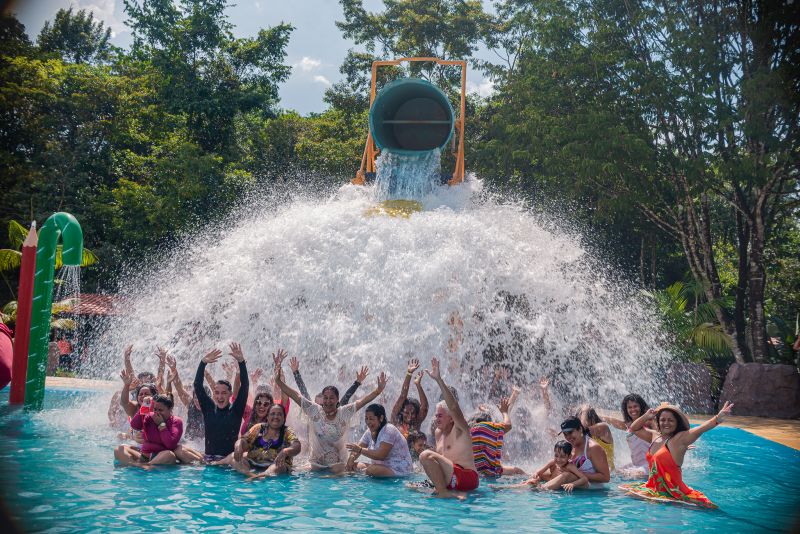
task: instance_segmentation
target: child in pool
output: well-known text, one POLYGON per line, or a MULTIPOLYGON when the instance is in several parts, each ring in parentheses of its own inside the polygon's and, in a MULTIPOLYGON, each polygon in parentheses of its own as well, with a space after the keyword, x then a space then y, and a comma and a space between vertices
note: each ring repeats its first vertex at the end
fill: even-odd
POLYGON ((495 485, 491 484, 488 486, 495 490, 503 489, 526 488, 524 487, 538 488, 540 484, 544 484, 543 489, 560 489, 556 487, 549 487, 548 482, 563 473, 568 472, 579 478, 574 482, 561 485, 561 488, 566 492, 571 492, 574 488, 579 487, 588 486, 589 482, 586 476, 576 468, 574 464, 569 461, 572 451, 572 445, 564 439, 556 443, 554 447, 554 458, 534 474, 535 475, 522 483, 509 485, 495 485))

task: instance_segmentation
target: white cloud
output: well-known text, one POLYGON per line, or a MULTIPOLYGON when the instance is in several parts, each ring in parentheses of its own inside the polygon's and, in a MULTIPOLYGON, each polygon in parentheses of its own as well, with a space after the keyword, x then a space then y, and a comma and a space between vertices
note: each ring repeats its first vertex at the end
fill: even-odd
POLYGON ((320 75, 316 75, 315 77, 314 75, 313 81, 317 83, 321 83, 327 86, 331 86, 333 84, 324 76, 320 75))
POLYGON ((104 22, 106 27, 111 28, 112 37, 129 30, 118 17, 115 13, 116 8, 115 4, 115 0, 72 0, 71 5, 75 11, 83 9, 94 14, 95 19, 104 22))
POLYGON ((259 11, 262 11, 262 6, 261 2, 257 1, 255 1, 254 4, 255 8, 259 11))
POLYGON ((471 82, 467 82, 467 93, 477 93, 481 97, 487 97, 492 95, 495 91, 494 85, 491 80, 486 80, 478 84, 471 82))
POLYGON ((301 61, 295 64, 294 66, 305 72, 309 72, 316 69, 321 65, 321 61, 311 58, 304 56, 301 61))

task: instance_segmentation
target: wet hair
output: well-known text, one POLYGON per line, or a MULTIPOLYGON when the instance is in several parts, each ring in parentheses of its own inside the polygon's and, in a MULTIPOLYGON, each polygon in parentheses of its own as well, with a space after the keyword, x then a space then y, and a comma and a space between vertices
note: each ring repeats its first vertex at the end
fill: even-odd
POLYGON ((565 440, 559 440, 554 447, 554 452, 559 450, 568 456, 570 456, 572 452, 573 448, 569 442, 565 440))
POLYGON ((436 406, 437 409, 441 407, 443 409, 449 414, 450 414, 450 410, 448 406, 447 405, 446 401, 442 400, 438 402, 436 406))
POLYGON ((414 443, 421 440, 425 441, 427 444, 427 436, 423 432, 419 431, 410 431, 407 437, 407 443, 410 449, 413 448, 414 443))
POLYGON ((663 408, 657 412, 658 415, 656 419, 656 422, 659 432, 661 431, 660 422, 660 416, 662 412, 667 411, 673 414, 673 415, 676 420, 676 428, 672 435, 674 435, 680 432, 689 430, 689 427, 683 422, 683 417, 673 410, 669 408, 663 408))
POLYGON ((334 386, 330 385, 325 387, 324 387, 321 393, 321 395, 323 395, 327 392, 332 392, 338 398, 340 397, 339 390, 334 386))
POLYGON ((560 425, 563 433, 565 426, 570 427, 581 430, 584 435, 588 435, 589 433, 588 429, 585 427, 579 417, 571 416, 564 420, 560 425))
POLYGON ((397 415, 398 421, 402 423, 408 423, 403 420, 403 411, 405 407, 409 405, 413 407, 416 417, 420 417, 419 416, 421 409, 420 402, 416 399, 410 398, 406 398, 401 407, 400 411, 397 415))
POLYGON ((158 394, 155 384, 147 383, 149 384, 143 384, 136 388, 136 397, 138 398, 139 394, 142 389, 147 388, 151 391, 151 396, 154 396, 158 394))
POLYGON ((167 394, 158 394, 153 397, 153 403, 160 403, 164 405, 170 410, 174 407, 174 403, 172 395, 167 394))
POLYGON ((468 422, 468 426, 472 427, 473 426, 479 423, 486 422, 491 422, 492 418, 490 413, 481 411, 478 411, 469 418, 468 422))
POLYGON ((151 381, 155 380, 156 377, 152 372, 146 371, 137 374, 137 378, 141 381, 151 381))
POLYGON ((373 440, 377 439, 377 437, 382 429, 385 427, 388 422, 385 409, 382 405, 375 403, 368 405, 365 411, 371 413, 380 419, 382 417, 384 418, 379 427, 373 436, 373 440))
MULTIPOLYGON (((583 423, 584 416, 589 426, 592 426, 604 422, 599 416, 594 408, 590 405, 583 405, 576 414, 576 416, 583 423)), ((587 427, 588 434, 592 434, 591 433, 587 427)))
POLYGON ((232 393, 232 386, 230 382, 226 380, 218 380, 217 379, 216 384, 221 385, 225 385, 232 393))
POLYGON ((649 408, 648 404, 644 400, 640 395, 636 394, 627 394, 623 399, 621 405, 621 411, 623 415, 624 421, 629 425, 634 421, 628 413, 627 408, 628 402, 632 401, 638 404, 640 408, 640 416, 645 414, 649 408))

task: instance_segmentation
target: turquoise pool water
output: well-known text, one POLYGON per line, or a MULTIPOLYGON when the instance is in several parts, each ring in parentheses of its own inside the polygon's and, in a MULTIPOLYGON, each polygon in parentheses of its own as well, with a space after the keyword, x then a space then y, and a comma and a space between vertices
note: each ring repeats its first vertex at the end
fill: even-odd
POLYGON ((359 477, 329 478, 301 475, 246 484, 237 473, 223 468, 169 467, 146 471, 133 468, 114 468, 111 450, 115 435, 105 427, 106 394, 98 404, 93 396, 48 389, 45 411, 37 414, 8 410, 7 389, 0 394, 0 479, 3 502, 20 527, 27 531, 86 532, 233 530, 395 532, 412 530, 422 532, 502 530, 517 531, 569 530, 579 532, 619 532, 635 530, 701 532, 714 530, 727 532, 786 531, 798 528, 800 453, 738 429, 720 428, 700 440, 686 468, 686 483, 705 492, 722 509, 711 511, 643 502, 623 495, 618 489, 579 492, 573 495, 515 491, 496 493, 483 487, 464 502, 439 500, 407 490, 399 481, 374 481, 359 477))

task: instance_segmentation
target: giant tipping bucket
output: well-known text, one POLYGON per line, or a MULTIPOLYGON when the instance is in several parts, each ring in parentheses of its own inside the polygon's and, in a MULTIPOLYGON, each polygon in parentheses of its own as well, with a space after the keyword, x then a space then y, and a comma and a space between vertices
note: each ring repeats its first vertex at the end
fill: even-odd
POLYGON ((379 152, 395 155, 405 163, 414 166, 414 160, 419 160, 423 166, 426 159, 432 160, 452 139, 455 167, 446 182, 450 185, 460 184, 464 178, 464 122, 466 106, 466 62, 462 60, 446 60, 429 57, 416 57, 374 61, 372 65, 370 100, 369 127, 360 167, 351 183, 361 185, 376 177, 376 158, 379 152), (402 78, 389 83, 377 94, 376 89, 377 69, 383 66, 396 66, 406 62, 432 62, 442 66, 457 67, 461 69, 460 106, 456 113, 442 90, 427 81, 414 78, 402 78))
POLYGON ((374 101, 369 114, 369 124, 376 145, 382 150, 407 155, 420 155, 431 150, 443 148, 451 139, 454 128, 454 113, 446 95, 438 88, 425 80, 410 78, 403 78, 390 83, 379 92, 374 101))

